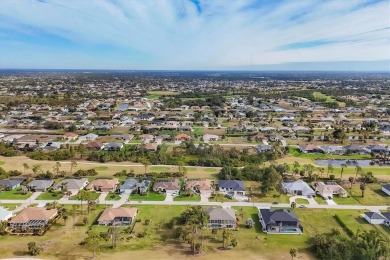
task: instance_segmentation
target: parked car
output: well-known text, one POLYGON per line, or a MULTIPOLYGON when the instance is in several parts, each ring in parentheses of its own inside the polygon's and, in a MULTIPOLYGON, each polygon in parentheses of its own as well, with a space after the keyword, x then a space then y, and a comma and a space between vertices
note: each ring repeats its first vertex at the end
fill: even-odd
POLYGON ((308 208, 304 205, 300 205, 299 208, 308 208))

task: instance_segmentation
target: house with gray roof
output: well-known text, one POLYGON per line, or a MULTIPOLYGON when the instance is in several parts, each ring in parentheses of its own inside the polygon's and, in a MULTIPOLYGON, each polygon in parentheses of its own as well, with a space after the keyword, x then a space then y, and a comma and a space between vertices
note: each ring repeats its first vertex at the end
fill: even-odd
POLYGON ((120 151, 123 147, 124 146, 123 143, 118 143, 112 142, 114 143, 109 143, 105 145, 103 149, 109 151, 120 151))
POLYGON ((288 209, 282 209, 274 210, 267 208, 260 208, 258 215, 260 224, 261 223, 263 231, 268 234, 303 234, 303 228, 299 220, 296 216, 295 213, 288 209))
POLYGON ((385 224, 385 222, 386 218, 381 215, 381 214, 374 212, 365 212, 362 216, 371 224, 385 224))
POLYGON ((296 180, 298 181, 288 182, 283 182, 282 184, 282 188, 285 193, 293 195, 301 195, 305 196, 314 195, 315 193, 313 189, 305 182, 301 180, 296 180))
POLYGON ((222 193, 231 194, 229 195, 238 196, 244 196, 245 194, 245 187, 243 182, 238 180, 219 180, 218 183, 218 190, 222 193))
POLYGON ((122 195, 124 193, 126 194, 130 194, 134 193, 139 194, 147 193, 148 189, 150 185, 151 181, 147 179, 143 179, 129 178, 120 186, 119 191, 122 195))
POLYGON ((387 185, 383 185, 381 189, 383 192, 390 196, 390 184, 385 184, 387 185))
POLYGON ((204 210, 209 216, 209 221, 208 226, 211 228, 235 228, 237 225, 237 220, 234 209, 228 208, 218 208, 212 207, 204 210))
POLYGON ((73 194, 71 195, 76 195, 80 190, 85 188, 88 184, 89 183, 87 178, 83 178, 79 179, 66 179, 62 180, 52 188, 55 190, 66 190, 71 192, 73 194))
POLYGON ((6 221, 12 217, 13 215, 12 211, 8 211, 6 208, 2 207, 0 207, 0 221, 6 221))
POLYGON ((28 189, 37 192, 43 192, 45 191, 52 186, 54 182, 51 180, 35 180, 27 184, 28 189))
POLYGON ((0 186, 3 186, 5 190, 10 191, 8 190, 12 190, 18 188, 23 181, 23 179, 2 179, 4 180, 0 180, 0 186))

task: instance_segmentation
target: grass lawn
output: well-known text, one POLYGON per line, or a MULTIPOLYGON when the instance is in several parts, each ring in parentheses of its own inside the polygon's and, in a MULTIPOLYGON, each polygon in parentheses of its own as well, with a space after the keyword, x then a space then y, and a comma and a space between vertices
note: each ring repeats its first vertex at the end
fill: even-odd
POLYGON ((149 169, 151 171, 169 171, 171 168, 170 167, 162 166, 150 166, 149 169))
POLYGON ((134 194, 130 195, 129 200, 132 201, 164 201, 166 196, 165 194, 161 194, 153 192, 148 192, 147 195, 143 196, 142 196, 138 194, 134 194))
POLYGON ((381 185, 379 184, 367 184, 366 187, 364 194, 364 197, 360 196, 363 194, 361 194, 360 185, 357 183, 352 185, 352 190, 350 190, 350 185, 344 186, 345 190, 349 193, 351 194, 349 195, 359 203, 363 205, 390 205, 390 197, 384 193, 381 189, 381 185))
POLYGON ((0 208, 1 207, 5 208, 9 210, 13 210, 20 206, 22 204, 0 204, 0 208))
POLYGON ((346 104, 343 102, 339 102, 335 99, 332 97, 320 92, 313 92, 313 96, 316 98, 323 99, 325 99, 325 102, 330 103, 339 103, 337 104, 341 107, 345 107, 346 104))
POLYGON ((343 198, 343 197, 334 196, 333 199, 334 202, 339 205, 360 205, 359 201, 358 201, 353 197, 347 197, 343 198))
POLYGON ((5 164, 5 162, 4 161, 0 161, 0 166, 5 164))
MULTIPOLYGON (((95 191, 87 191, 87 193, 89 193, 91 197, 92 200, 95 200, 99 198, 100 195, 101 194, 95 191)), ((70 196, 69 200, 79 200, 79 194, 76 195, 71 197, 70 196)))
POLYGON ((232 199, 230 199, 226 197, 222 194, 217 193, 216 195, 212 195, 209 197, 209 201, 212 202, 235 202, 238 200, 232 199))
POLYGON ((37 197, 37 200, 57 200, 61 199, 64 195, 61 191, 55 191, 51 192, 48 191, 44 192, 37 197))
POLYGON ((319 204, 323 204, 323 205, 327 204, 326 200, 324 200, 321 196, 318 196, 314 197, 315 201, 319 204))
POLYGON ((314 154, 309 154, 301 153, 297 147, 289 147, 289 153, 293 156, 299 158, 305 158, 315 161, 313 160, 319 159, 323 160, 332 159, 348 159, 352 160, 367 159, 371 159, 371 155, 367 154, 355 155, 343 155, 323 154, 318 153, 314 154))
POLYGON ((300 198, 296 198, 298 199, 295 199, 295 202, 298 204, 309 204, 308 200, 300 198))
POLYGON ((204 168, 204 171, 207 172, 214 172, 212 173, 219 171, 219 169, 215 168, 204 168))
POLYGON ((9 191, 4 191, 0 192, 0 199, 9 200, 21 200, 28 199, 32 194, 33 193, 29 191, 25 194, 22 194, 21 192, 21 188, 17 188, 17 189, 9 191))
POLYGON ((113 192, 109 192, 105 199, 105 200, 116 201, 121 199, 120 195, 117 193, 113 192))
POLYGON ((103 171, 108 169, 108 167, 106 166, 98 166, 94 168, 96 171, 103 171))
POLYGON ((195 195, 191 196, 177 196, 173 198, 173 201, 190 201, 199 202, 201 199, 200 195, 195 195))

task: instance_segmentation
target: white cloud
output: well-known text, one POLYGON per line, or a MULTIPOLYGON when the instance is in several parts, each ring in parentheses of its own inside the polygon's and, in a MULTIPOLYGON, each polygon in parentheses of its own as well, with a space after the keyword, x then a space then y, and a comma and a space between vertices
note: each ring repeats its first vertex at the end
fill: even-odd
MULTIPOLYGON (((366 0, 324 0, 286 1, 282 4, 277 5, 271 1, 265 1, 266 6, 259 6, 255 0, 228 1, 222 0, 200 0, 202 12, 198 13, 197 7, 190 0, 118 0, 114 1, 98 0, 48 0, 44 3, 37 1, 24 1, 2 0, 0 4, 0 17, 4 22, 0 23, 0 30, 9 29, 22 34, 35 35, 39 38, 43 33, 56 35, 72 41, 75 45, 88 46, 102 45, 123 50, 126 57, 126 49, 151 57, 151 63, 142 68, 165 69, 210 69, 223 67, 248 65, 253 55, 253 64, 274 64, 288 62, 362 60, 366 61, 390 59, 389 40, 389 29, 371 32, 378 29, 390 27, 389 16, 389 1, 384 1, 365 6, 366 0), (275 51, 280 46, 300 42, 309 42, 318 40, 329 40, 336 43, 317 47, 275 51)), ((81 56, 79 63, 93 61, 95 65, 100 59, 86 55, 81 56)), ((0 46, 9 48, 10 41, 4 41, 0 33, 0 46)), ((57 57, 63 57, 63 51, 69 54, 70 50, 58 49, 57 57)), ((45 43, 26 43, 30 45, 29 51, 34 51, 34 44, 40 45, 45 43)), ((129 61, 128 68, 136 68, 134 63, 129 61)), ((126 60, 117 62, 126 68, 126 60)), ((36 46, 35 51, 41 51, 40 46, 36 46)))

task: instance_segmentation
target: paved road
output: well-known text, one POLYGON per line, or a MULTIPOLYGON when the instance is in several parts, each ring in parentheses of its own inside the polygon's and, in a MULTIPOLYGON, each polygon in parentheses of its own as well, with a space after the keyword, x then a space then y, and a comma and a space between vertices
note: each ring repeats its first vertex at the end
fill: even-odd
MULTIPOLYGON (((193 205, 216 206, 230 207, 235 206, 254 206, 260 208, 268 208, 272 206, 279 207, 290 207, 290 204, 280 204, 262 203, 240 202, 213 202, 205 201, 195 202, 173 201, 147 201, 137 202, 131 201, 131 203, 127 202, 128 201, 123 198, 117 201, 99 200, 99 204, 113 205, 113 207, 119 207, 124 204, 165 205, 193 205)), ((355 205, 345 205, 309 204, 304 206, 308 208, 333 209, 342 209, 365 210, 375 211, 377 212, 381 210, 387 210, 388 205, 373 206, 355 205)), ((0 203, 11 204, 22 204, 21 206, 14 210, 14 212, 17 212, 31 204, 35 204, 50 203, 55 200, 42 200, 28 199, 26 200, 0 200, 0 203)), ((79 204, 81 201, 73 200, 63 200, 57 201, 62 204, 79 204)), ((32 196, 36 197, 40 194, 34 195, 32 196)))

